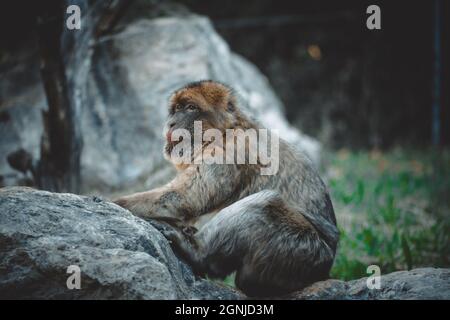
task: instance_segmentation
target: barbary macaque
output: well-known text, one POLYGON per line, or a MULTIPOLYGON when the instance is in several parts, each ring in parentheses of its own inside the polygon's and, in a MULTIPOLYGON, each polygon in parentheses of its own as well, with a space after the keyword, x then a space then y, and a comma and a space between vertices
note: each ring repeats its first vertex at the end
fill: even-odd
MULTIPOLYGON (((225 156, 227 146, 237 143, 237 136, 228 133, 262 129, 260 125, 240 110, 236 96, 231 88, 215 81, 208 80, 191 83, 174 92, 170 99, 168 120, 165 126, 165 157, 177 167, 177 176, 166 185, 156 189, 119 198, 114 202, 142 218, 165 221, 174 227, 165 230, 164 234, 170 241, 175 252, 191 266, 196 274, 222 278, 236 271, 235 284, 248 296, 259 297, 279 295, 301 289, 311 283, 327 278, 335 256, 339 235, 333 208, 327 189, 309 159, 280 137, 277 150, 277 171, 273 174, 261 174, 261 170, 267 166, 257 153, 254 163, 219 163, 195 160, 206 153, 215 156, 225 156), (194 136, 194 125, 200 121, 203 134, 209 129, 219 130, 222 139, 206 139, 189 149, 176 149, 183 141, 174 141, 175 130, 185 130, 194 136), (180 162, 174 159, 181 154, 185 160, 180 162)), ((247 161, 256 148, 246 145, 244 149, 244 157, 247 161)))

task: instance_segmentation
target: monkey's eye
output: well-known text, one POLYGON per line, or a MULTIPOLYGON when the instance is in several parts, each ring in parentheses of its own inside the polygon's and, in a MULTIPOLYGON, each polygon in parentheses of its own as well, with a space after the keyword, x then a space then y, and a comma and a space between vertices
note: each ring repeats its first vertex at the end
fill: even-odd
POLYGON ((179 111, 183 109, 183 106, 180 104, 176 104, 174 109, 176 110, 174 111, 179 111))
POLYGON ((194 111, 198 110, 198 107, 196 105, 192 104, 188 104, 187 106, 186 104, 186 110, 190 111, 194 111))

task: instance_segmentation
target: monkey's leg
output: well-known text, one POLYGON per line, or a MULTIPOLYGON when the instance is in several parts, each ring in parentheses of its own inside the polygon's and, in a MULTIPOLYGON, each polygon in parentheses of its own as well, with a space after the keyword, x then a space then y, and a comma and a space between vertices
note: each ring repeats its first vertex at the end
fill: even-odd
POLYGON ((252 296, 266 296, 284 294, 301 288, 312 282, 326 278, 334 258, 334 251, 320 236, 310 223, 298 212, 286 205, 278 194, 272 191, 262 191, 242 199, 222 210, 193 236, 195 245, 184 240, 179 236, 173 236, 174 248, 196 270, 200 270, 213 277, 223 277, 237 269, 236 284, 245 294, 252 296))

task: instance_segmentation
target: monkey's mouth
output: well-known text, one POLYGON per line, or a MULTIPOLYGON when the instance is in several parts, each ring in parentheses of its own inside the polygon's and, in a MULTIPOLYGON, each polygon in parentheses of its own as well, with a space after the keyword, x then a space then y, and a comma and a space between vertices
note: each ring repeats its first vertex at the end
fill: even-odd
POLYGON ((174 130, 168 130, 166 134, 166 138, 165 151, 168 156, 170 156, 174 147, 180 143, 183 142, 183 137, 179 137, 181 138, 177 141, 172 141, 172 131, 174 130))
POLYGON ((188 127, 189 128, 183 127, 178 128, 172 127, 166 130, 164 135, 166 139, 165 140, 165 144, 164 149, 166 157, 173 158, 173 157, 177 158, 181 158, 185 159, 186 157, 193 156, 195 152, 195 143, 194 141, 195 137, 194 132, 194 128, 188 127), (175 140, 173 133, 176 129, 180 129, 189 130, 189 136, 180 135, 176 135, 175 140), (180 144, 184 144, 177 149, 179 150, 175 150, 176 154, 173 153, 174 148, 180 144))
POLYGON ((171 142, 172 135, 173 129, 168 129, 166 133, 166 140, 167 142, 171 142))

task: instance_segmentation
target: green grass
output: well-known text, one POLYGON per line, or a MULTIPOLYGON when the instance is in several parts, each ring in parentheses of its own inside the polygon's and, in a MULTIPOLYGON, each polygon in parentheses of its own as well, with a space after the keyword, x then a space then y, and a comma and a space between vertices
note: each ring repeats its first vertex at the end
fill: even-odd
POLYGON ((450 263, 450 152, 446 151, 437 152, 396 150, 388 153, 382 153, 377 151, 367 152, 353 152, 342 150, 338 152, 326 154, 323 169, 331 194, 341 234, 337 256, 331 273, 332 277, 347 280, 367 276, 366 268, 372 264, 378 265, 383 273, 425 266, 449 267, 450 263))

